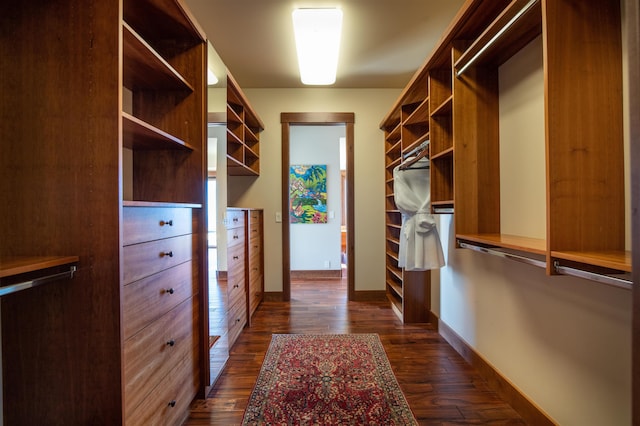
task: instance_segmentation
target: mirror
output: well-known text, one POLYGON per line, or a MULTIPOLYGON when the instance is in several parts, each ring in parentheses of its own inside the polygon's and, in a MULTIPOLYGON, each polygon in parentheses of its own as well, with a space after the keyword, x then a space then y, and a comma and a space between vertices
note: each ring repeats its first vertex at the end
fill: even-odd
POLYGON ((229 353, 227 337, 227 299, 226 276, 221 277, 220 271, 226 271, 226 234, 223 221, 227 205, 226 136, 226 127, 227 81, 226 67, 209 41, 207 63, 209 74, 209 81, 207 93, 208 110, 208 126, 207 130, 208 144, 208 158, 207 162, 208 174, 208 223, 209 289, 208 294, 209 312, 209 362, 210 368, 209 383, 214 384, 228 359, 229 353), (215 76, 212 82, 211 77, 215 76))

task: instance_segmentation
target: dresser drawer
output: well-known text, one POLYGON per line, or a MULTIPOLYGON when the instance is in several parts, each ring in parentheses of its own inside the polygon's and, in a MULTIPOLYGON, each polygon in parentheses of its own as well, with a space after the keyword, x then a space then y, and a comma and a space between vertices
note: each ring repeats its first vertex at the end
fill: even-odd
POLYGON ((123 245, 128 245, 148 241, 178 236, 192 233, 192 210, 188 208, 152 207, 123 207, 123 245))
POLYGON ((231 305, 228 314, 228 334, 229 346, 231 347, 246 324, 247 320, 246 313, 246 299, 241 299, 236 303, 231 305))
POLYGON ((198 390, 199 383, 197 347, 193 347, 193 356, 187 356, 177 362, 171 372, 162 379, 156 388, 152 390, 134 410, 126 415, 124 424, 133 426, 142 425, 176 425, 181 424, 188 412, 189 407, 198 390))
POLYGON ((151 322, 159 318, 185 300, 198 293, 197 280, 193 280, 193 263, 189 261, 184 263, 124 286, 123 291, 123 327, 124 339, 127 339, 151 322))
POLYGON ((124 283, 127 284, 185 262, 191 259, 193 246, 192 235, 181 236, 127 246, 123 248, 124 279, 124 283))
POLYGON ((198 303, 196 298, 190 298, 124 342, 125 413, 131 413, 145 398, 146 394, 156 387, 165 376, 170 375, 174 367, 185 357, 193 357, 192 348, 197 345, 198 328, 198 303))
POLYGON ((227 212, 226 228, 229 229, 245 226, 245 210, 238 210, 228 209, 227 212))
POLYGON ((237 228, 227 229, 227 246, 230 247, 241 245, 245 242, 245 227, 235 227, 237 228))

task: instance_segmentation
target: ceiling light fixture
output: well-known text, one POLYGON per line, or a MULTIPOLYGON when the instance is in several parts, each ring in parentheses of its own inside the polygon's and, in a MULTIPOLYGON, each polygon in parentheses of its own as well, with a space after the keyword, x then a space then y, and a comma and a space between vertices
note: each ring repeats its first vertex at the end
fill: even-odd
POLYGON ((322 8, 318 9, 305 8, 293 10, 292 15, 299 66, 302 83, 308 85, 330 85, 335 84, 342 25, 342 10, 335 8, 322 8))

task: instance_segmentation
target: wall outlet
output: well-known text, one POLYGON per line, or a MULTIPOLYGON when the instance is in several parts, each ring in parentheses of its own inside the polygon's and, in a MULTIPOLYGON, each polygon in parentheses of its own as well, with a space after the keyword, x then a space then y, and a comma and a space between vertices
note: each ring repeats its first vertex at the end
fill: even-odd
POLYGON ((325 260, 324 263, 324 268, 326 269, 330 268, 330 262, 329 260, 325 260))
POLYGON ((280 212, 276 212, 275 215, 275 219, 276 223, 281 223, 282 221, 282 213, 280 212))

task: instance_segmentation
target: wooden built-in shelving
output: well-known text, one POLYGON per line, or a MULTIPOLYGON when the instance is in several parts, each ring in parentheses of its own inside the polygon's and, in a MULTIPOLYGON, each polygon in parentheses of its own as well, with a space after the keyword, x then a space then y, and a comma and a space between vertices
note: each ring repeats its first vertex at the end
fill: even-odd
POLYGON ((264 125, 259 117, 253 109, 240 87, 231 74, 228 74, 227 99, 227 166, 229 175, 260 176, 260 144, 259 135, 264 129, 264 125))
MULTIPOLYGON (((469 0, 463 6, 431 54, 413 77, 380 125, 385 134, 386 195, 393 194, 390 168, 396 167, 399 154, 423 139, 429 138, 431 197, 432 212, 454 213, 456 238, 460 242, 515 251, 537 259, 543 255, 548 274, 557 274, 560 266, 626 273, 631 271, 631 255, 625 248, 624 178, 623 173, 621 17, 620 2, 589 0, 577 3, 567 0, 560 0, 542 7, 542 0, 500 0, 492 2, 469 0), (501 222, 501 208, 509 208, 501 200, 500 149, 508 140, 500 141, 499 83, 500 67, 537 39, 541 39, 544 77, 544 87, 540 84, 540 96, 544 98, 544 139, 546 168, 540 172, 546 181, 546 238, 503 233, 501 222)), ((387 213, 387 227, 396 219, 387 213)))

